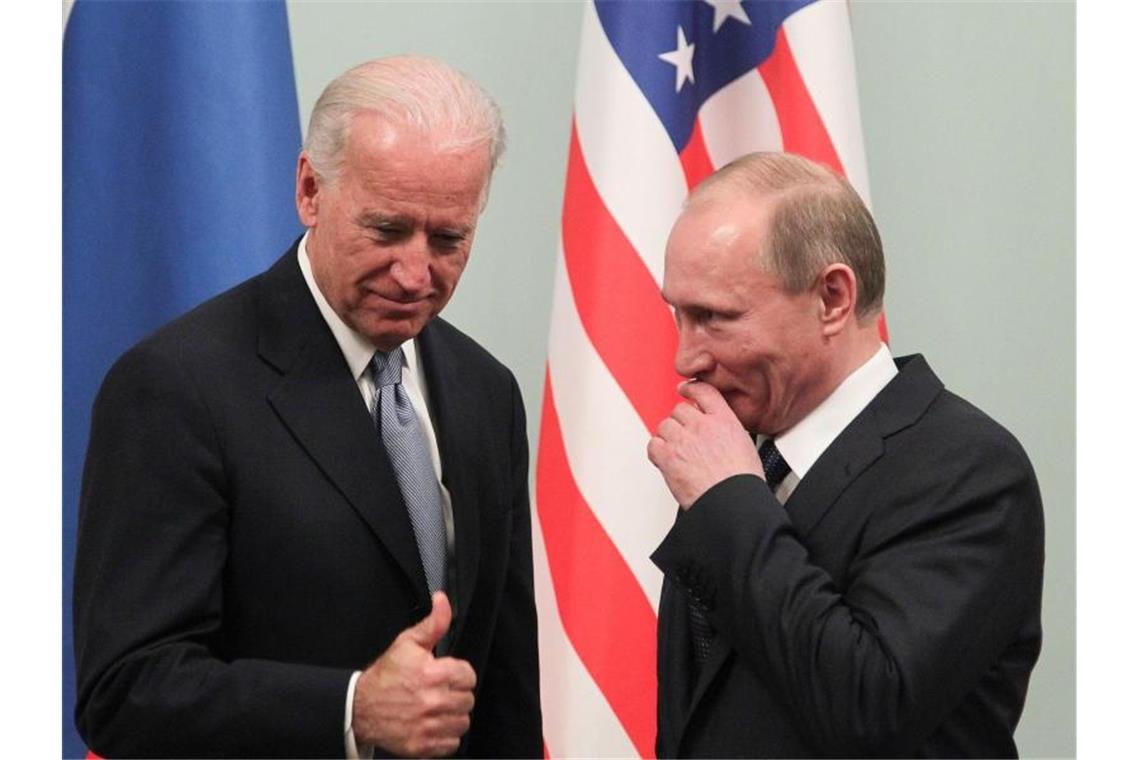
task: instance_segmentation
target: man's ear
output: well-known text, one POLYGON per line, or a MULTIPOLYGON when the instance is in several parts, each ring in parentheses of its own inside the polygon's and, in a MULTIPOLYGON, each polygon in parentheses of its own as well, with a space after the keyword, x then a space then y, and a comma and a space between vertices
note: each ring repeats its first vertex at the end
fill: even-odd
POLYGON ((316 224, 320 186, 320 182, 307 153, 302 152, 298 159, 295 194, 295 200, 299 218, 303 226, 311 227, 316 224))
POLYGON ((840 333, 850 321, 854 319, 857 299, 857 283, 853 270, 845 264, 835 263, 827 266, 821 273, 817 281, 817 285, 820 302, 820 314, 824 337, 832 337, 840 333))

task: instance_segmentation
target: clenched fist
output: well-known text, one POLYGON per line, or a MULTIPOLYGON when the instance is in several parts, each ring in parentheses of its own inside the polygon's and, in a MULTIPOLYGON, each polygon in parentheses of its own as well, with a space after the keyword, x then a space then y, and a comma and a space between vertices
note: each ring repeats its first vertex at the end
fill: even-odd
POLYGON ((455 752, 470 723, 469 715, 474 705, 475 672, 467 661, 448 657, 436 658, 432 650, 449 628, 452 613, 446 594, 438 591, 432 596, 432 612, 420 622, 400 633, 386 651, 361 674, 355 686, 352 726, 358 744, 376 745, 396 755, 411 757, 444 756, 455 752))
POLYGON ((677 405, 670 416, 661 422, 648 445, 649 459, 661 472, 667 486, 680 506, 686 510, 707 490, 728 477, 739 474, 754 474, 763 479, 764 475, 757 451, 750 437, 722 396, 712 385, 699 381, 682 383, 678 391, 687 401, 677 405))

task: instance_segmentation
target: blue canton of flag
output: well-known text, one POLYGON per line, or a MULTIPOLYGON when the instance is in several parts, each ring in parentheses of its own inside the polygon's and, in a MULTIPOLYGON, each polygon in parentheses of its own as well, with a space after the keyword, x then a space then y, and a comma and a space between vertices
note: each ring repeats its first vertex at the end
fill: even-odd
POLYGON ((779 2, 751 0, 694 0, 690 2, 624 2, 603 0, 596 3, 598 16, 611 44, 666 128, 677 150, 681 151, 688 144, 698 110, 710 96, 727 84, 755 68, 770 56, 775 46, 776 34, 786 18, 815 0, 786 0, 779 2))

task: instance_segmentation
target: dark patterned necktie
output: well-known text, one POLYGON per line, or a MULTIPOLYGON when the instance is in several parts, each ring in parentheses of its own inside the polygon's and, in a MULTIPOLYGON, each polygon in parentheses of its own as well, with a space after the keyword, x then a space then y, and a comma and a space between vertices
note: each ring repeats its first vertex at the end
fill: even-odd
POLYGON ((433 467, 426 434, 401 382, 403 359, 402 348, 391 352, 377 352, 372 359, 371 368, 376 387, 374 408, 375 420, 405 502, 430 592, 443 589, 445 584, 447 553, 441 489, 433 467))
MULTIPOLYGON (((705 606, 690 596, 688 607, 689 619, 693 649, 693 657, 698 670, 707 661, 716 634, 710 623, 705 606)), ((759 453, 767 484, 774 493, 780 484, 790 472, 790 467, 780 453, 772 439, 767 439, 759 446, 759 453)))
POLYGON ((759 454, 767 483, 770 489, 774 492, 790 472, 790 467, 785 460, 775 445, 774 440, 769 438, 762 443, 759 448, 759 454))

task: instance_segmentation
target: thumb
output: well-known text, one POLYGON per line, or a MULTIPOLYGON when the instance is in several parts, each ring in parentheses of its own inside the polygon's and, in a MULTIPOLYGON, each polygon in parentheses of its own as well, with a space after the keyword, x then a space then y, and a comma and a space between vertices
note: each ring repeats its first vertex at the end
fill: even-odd
POLYGON ((434 647, 447 631, 451 623, 452 613, 447 595, 442 591, 436 591, 432 597, 432 609, 429 615, 405 631, 414 642, 425 649, 430 650, 434 647))

